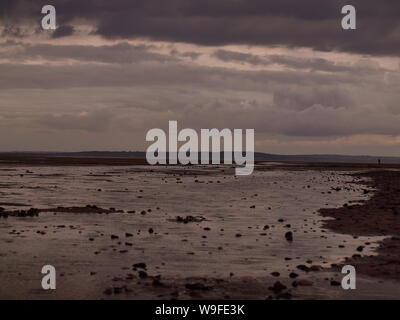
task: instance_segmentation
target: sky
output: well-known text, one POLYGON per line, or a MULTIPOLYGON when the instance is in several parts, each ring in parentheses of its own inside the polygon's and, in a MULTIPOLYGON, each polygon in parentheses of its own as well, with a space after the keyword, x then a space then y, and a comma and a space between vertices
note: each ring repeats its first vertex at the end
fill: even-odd
POLYGON ((78 151, 91 150, 114 151, 121 150, 142 151, 150 145, 145 140, 146 132, 153 128, 167 129, 169 120, 177 120, 179 128, 256 129, 256 151, 285 154, 359 154, 400 156, 400 0, 354 0, 348 1, 284 0, 58 0, 47 2, 36 0, 0 0, 0 151, 78 151), (357 30, 343 30, 341 26, 341 7, 350 3, 357 9, 357 30), (48 3, 54 5, 57 11, 57 30, 41 29, 41 8, 48 3))

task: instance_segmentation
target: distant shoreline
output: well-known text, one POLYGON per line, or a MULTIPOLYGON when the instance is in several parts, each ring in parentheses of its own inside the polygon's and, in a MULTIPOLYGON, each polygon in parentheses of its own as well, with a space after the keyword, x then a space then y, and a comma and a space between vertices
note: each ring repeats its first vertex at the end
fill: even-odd
MULTIPOLYGON (((143 162, 146 157, 146 152, 140 151, 94 151, 72 152, 40 152, 36 151, 22 152, 0 152, 0 160, 7 161, 14 159, 19 162, 23 160, 25 163, 30 157, 33 161, 37 162, 39 158, 45 159, 49 161, 48 159, 66 159, 62 162, 73 161, 70 159, 79 159, 78 163, 82 163, 83 159, 96 159, 103 162, 109 163, 111 159, 124 159, 129 161, 116 160, 115 162, 133 164, 137 163, 142 164, 147 164, 143 162)), ((347 155, 323 154, 294 155, 271 154, 259 152, 254 152, 254 158, 256 162, 274 162, 309 163, 365 164, 378 164, 380 162, 384 165, 396 164, 400 165, 400 157, 390 156, 347 155)), ((163 156, 168 159, 169 157, 168 152, 163 156)), ((220 156, 222 160, 225 153, 221 153, 220 156)), ((199 152, 199 158, 202 156, 199 152)), ((88 161, 91 165, 93 162, 88 161)))
MULTIPOLYGON (((124 166, 149 165, 144 155, 135 157, 123 156, 116 156, 120 154, 118 153, 114 156, 106 156, 100 152, 98 156, 94 156, 89 153, 42 153, 0 153, 0 165, 37 166, 124 166)), ((304 168, 320 170, 352 170, 375 169, 400 169, 400 163, 388 163, 382 162, 381 166, 375 162, 345 162, 341 161, 337 162, 328 160, 324 161, 312 161, 298 160, 294 155, 293 158, 284 160, 276 159, 271 160, 259 158, 255 160, 256 165, 274 163, 273 169, 299 169, 304 168)))

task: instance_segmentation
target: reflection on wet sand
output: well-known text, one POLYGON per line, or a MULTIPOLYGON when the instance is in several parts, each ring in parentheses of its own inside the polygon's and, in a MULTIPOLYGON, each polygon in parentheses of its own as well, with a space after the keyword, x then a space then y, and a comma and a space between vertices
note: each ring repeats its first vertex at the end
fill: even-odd
POLYGON ((335 233, 322 228, 323 218, 317 213, 320 208, 330 208, 369 199, 366 187, 358 183, 360 178, 347 176, 344 171, 286 170, 273 165, 259 166, 251 177, 235 177, 231 167, 63 166, 15 166, 5 165, 1 168, 0 253, 2 261, 0 268, 1 285, 0 297, 46 299, 58 298, 87 299, 167 299, 171 298, 186 299, 222 298, 229 299, 376 297, 389 290, 392 295, 399 294, 389 284, 360 279, 360 289, 350 295, 339 286, 342 275, 327 268, 353 255, 359 246, 364 246, 363 255, 371 255, 382 237, 354 236, 335 233), (55 292, 44 292, 40 287, 41 267, 46 264, 55 265, 58 275, 58 286, 55 292))

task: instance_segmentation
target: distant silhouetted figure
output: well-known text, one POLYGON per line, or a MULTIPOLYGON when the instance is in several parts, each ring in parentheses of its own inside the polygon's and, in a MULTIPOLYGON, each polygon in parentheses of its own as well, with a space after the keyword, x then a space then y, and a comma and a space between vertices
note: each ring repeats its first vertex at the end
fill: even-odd
POLYGON ((381 159, 378 159, 378 165, 381 165, 381 159))

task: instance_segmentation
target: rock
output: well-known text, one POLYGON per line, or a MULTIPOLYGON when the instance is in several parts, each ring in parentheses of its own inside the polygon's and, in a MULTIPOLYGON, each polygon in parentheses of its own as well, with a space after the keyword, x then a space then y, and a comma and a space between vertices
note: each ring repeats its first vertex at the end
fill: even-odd
POLYGON ((103 293, 107 295, 111 295, 113 291, 111 288, 107 288, 103 293))
POLYGON ((111 235, 111 239, 114 240, 119 239, 119 236, 115 235, 111 235))
POLYGON ((293 240, 293 233, 291 232, 287 232, 285 235, 286 240, 290 242, 294 241, 293 240))
POLYGON ((279 277, 280 275, 280 273, 278 272, 272 272, 271 275, 275 277, 279 277))
POLYGON ((288 300, 292 298, 292 294, 289 292, 286 292, 278 294, 276 298, 279 299, 284 299, 288 300))
POLYGON ((153 279, 152 284, 153 287, 166 287, 165 284, 160 281, 160 279, 156 278, 157 279, 153 279))
POLYGON ((333 280, 332 280, 330 284, 332 285, 330 286, 339 286, 342 284, 340 282, 333 280))
POLYGON ((184 223, 186 224, 190 222, 201 222, 205 220, 207 220, 203 217, 199 216, 186 216, 185 218, 178 216, 176 218, 176 222, 184 223))
POLYGON ((291 272, 289 275, 289 277, 293 279, 298 277, 299 275, 297 273, 291 272))
POLYGON ((134 275, 130 273, 131 274, 129 274, 126 276, 126 280, 132 280, 136 277, 134 275))
POLYGON ((18 217, 31 217, 38 216, 40 212, 40 210, 35 208, 32 208, 27 211, 23 210, 19 210, 10 212, 2 212, 3 214, 3 216, 9 216, 7 215, 18 217))
POLYGON ((122 288, 116 287, 114 287, 113 290, 114 294, 121 294, 122 292, 122 288))
POLYGON ((320 266, 316 265, 312 265, 309 269, 309 271, 319 271, 323 268, 320 266))
POLYGON ((279 294, 280 293, 284 290, 288 288, 279 281, 277 281, 277 283, 276 281, 272 287, 269 287, 269 290, 273 291, 275 294, 279 294))
POLYGON ((134 264, 133 267, 139 269, 147 269, 147 265, 144 263, 136 263, 138 264, 134 264))
POLYGON ((310 270, 310 268, 304 265, 299 265, 298 264, 297 269, 307 272, 311 271, 310 270))
POLYGON ((40 209, 32 208, 28 210, 27 215, 30 216, 38 216, 40 211, 38 210, 40 209))

